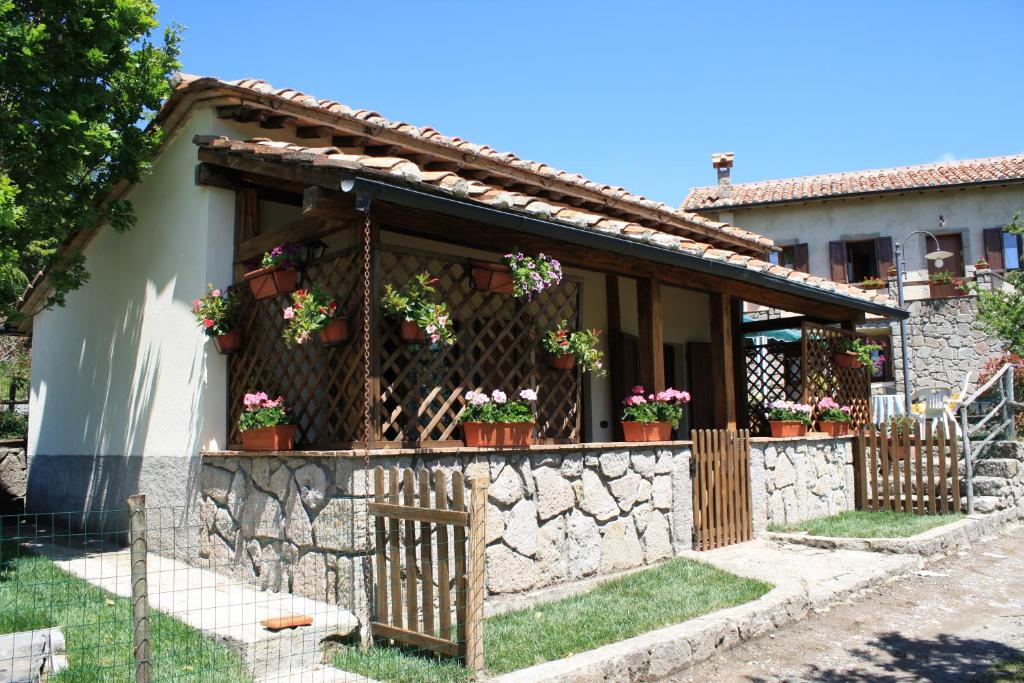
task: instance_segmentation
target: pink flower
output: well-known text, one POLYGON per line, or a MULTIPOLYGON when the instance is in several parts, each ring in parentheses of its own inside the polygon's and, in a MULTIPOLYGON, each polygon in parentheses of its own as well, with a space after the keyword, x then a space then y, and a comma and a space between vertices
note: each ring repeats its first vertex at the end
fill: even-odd
POLYGON ((642 394, 646 391, 642 385, 637 385, 632 388, 632 393, 635 394, 642 394))
POLYGON ((243 402, 244 406, 248 409, 253 409, 261 406, 268 399, 268 395, 264 392, 257 392, 255 393, 249 393, 244 395, 243 402))
POLYGON ((304 331, 298 336, 297 341, 297 343, 301 344, 307 341, 309 337, 309 333, 305 331, 304 331))
POLYGON ((293 307, 289 307, 284 310, 283 315, 284 319, 288 320, 294 318, 295 312, 293 307))
POLYGON ((194 313, 198 312, 201 306, 201 301, 197 299, 192 301, 192 310, 194 313))
POLYGON ((435 331, 436 333, 437 328, 434 324, 430 324, 426 326, 425 331, 429 334, 434 335, 435 331))
POLYGON ((212 296, 216 297, 220 297, 221 295, 221 290, 217 289, 214 289, 211 293, 212 296))
POLYGON ((440 335, 436 334, 432 334, 430 337, 431 342, 435 344, 439 342, 440 338, 440 335))

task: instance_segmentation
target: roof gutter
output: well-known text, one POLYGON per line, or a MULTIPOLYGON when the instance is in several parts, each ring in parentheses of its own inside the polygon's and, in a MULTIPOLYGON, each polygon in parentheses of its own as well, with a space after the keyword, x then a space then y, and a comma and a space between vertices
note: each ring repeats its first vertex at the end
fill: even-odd
POLYGON ((445 195, 434 194, 407 187, 398 186, 360 175, 349 175, 340 182, 341 191, 358 195, 357 207, 369 207, 369 201, 376 199, 407 207, 466 219, 536 236, 551 237, 554 232, 560 240, 573 245, 598 249, 757 285, 824 303, 839 305, 888 318, 905 319, 910 315, 907 311, 823 290, 773 275, 698 256, 648 243, 506 211, 445 195))

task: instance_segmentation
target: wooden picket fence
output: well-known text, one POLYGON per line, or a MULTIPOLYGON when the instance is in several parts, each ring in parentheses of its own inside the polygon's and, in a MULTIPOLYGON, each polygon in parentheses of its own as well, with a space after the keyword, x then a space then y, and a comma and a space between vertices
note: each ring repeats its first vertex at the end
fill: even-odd
POLYGON ((693 548, 699 550, 707 550, 750 540, 753 536, 750 477, 750 439, 748 430, 733 431, 719 430, 693 430, 691 434, 692 445, 691 459, 693 523, 693 548))
POLYGON ((920 425, 915 422, 912 427, 899 430, 887 426, 863 425, 859 432, 854 455, 855 489, 855 507, 860 510, 875 510, 924 514, 945 514, 958 512, 960 508, 960 485, 957 458, 958 450, 956 429, 940 421, 935 428, 928 420, 922 436, 920 425))
POLYGON ((474 672, 483 672, 483 621, 486 507, 488 480, 484 477, 471 482, 469 510, 466 506, 466 486, 461 472, 452 472, 450 500, 444 471, 389 469, 385 483, 385 470, 379 466, 374 469, 375 493, 368 509, 375 519, 374 619, 371 623, 371 634, 378 639, 426 649, 439 654, 459 658, 474 672))

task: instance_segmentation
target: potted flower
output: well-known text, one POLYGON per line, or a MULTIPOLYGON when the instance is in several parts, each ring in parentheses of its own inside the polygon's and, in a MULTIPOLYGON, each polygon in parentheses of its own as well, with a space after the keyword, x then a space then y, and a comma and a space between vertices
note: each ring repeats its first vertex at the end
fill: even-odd
POLYGON ((475 288, 481 291, 502 293, 530 299, 533 295, 561 282, 562 276, 561 266, 558 261, 542 253, 535 257, 526 256, 521 252, 516 251, 503 256, 501 265, 474 261, 472 273, 475 288))
POLYGON ((691 400, 689 393, 671 388, 655 393, 645 394, 644 386, 633 386, 632 394, 623 400, 624 409, 621 419, 625 441, 638 442, 666 441, 671 439, 673 429, 677 427, 683 411, 683 405, 691 400))
POLYGON ((289 243, 283 243, 274 247, 263 255, 260 268, 245 274, 244 278, 248 281, 254 297, 257 300, 269 298, 285 293, 290 293, 297 289, 297 269, 302 260, 303 247, 297 244, 289 243))
POLYGON ((287 346, 305 343, 313 333, 318 333, 321 345, 328 347, 339 344, 348 339, 348 327, 347 320, 335 300, 328 295, 315 283, 311 288, 297 290, 291 293, 291 305, 284 309, 283 316, 287 322, 282 335, 287 346))
POLYGON ((239 419, 239 428, 241 432, 243 449, 249 451, 285 451, 294 449, 297 426, 293 423, 284 406, 283 398, 270 399, 265 392, 247 393, 243 398, 244 410, 239 419))
POLYGON ((777 400, 769 404, 767 417, 770 425, 772 438, 787 438, 804 436, 811 421, 811 415, 812 409, 810 405, 781 400, 777 400))
POLYGON ((887 277, 897 277, 898 273, 897 265, 890 265, 887 270, 887 277))
POLYGON ((884 288, 888 285, 885 280, 881 278, 867 277, 859 285, 860 288, 865 289, 879 289, 884 288))
POLYGON ((964 296, 968 295, 971 291, 971 287, 966 278, 962 278, 958 277, 953 279, 951 283, 954 289, 959 295, 964 296))
POLYGON ((240 350, 242 345, 241 332, 236 328, 239 303, 237 293, 233 290, 220 291, 209 284, 207 294, 192 302, 192 310, 197 321, 208 337, 213 337, 218 352, 222 354, 229 354, 240 350))
POLYGON ((881 346, 877 344, 868 342, 860 338, 847 339, 842 340, 842 350, 835 355, 834 360, 838 367, 858 369, 874 363, 873 354, 881 350, 881 346))
POLYGON ((954 283, 954 277, 950 271, 937 271, 929 275, 929 290, 931 298, 947 298, 961 296, 961 292, 959 291, 954 283))
POLYGON ((385 291, 381 304, 386 314, 401 321, 400 334, 403 341, 418 343, 426 343, 428 339, 432 345, 442 344, 451 345, 456 341, 447 304, 434 301, 432 297, 437 291, 435 286, 440 280, 425 272, 414 276, 399 290, 389 283, 385 285, 385 291))
POLYGON ((975 268, 979 270, 984 270, 991 268, 985 257, 979 257, 975 264, 975 268))
POLYGON ((570 331, 566 329, 567 321, 562 319, 554 330, 548 330, 543 336, 541 342, 542 347, 547 353, 547 361, 550 367, 560 370, 572 370, 579 361, 581 372, 592 372, 598 375, 606 374, 603 364, 603 352, 597 348, 601 331, 595 329, 570 331))
POLYGON ((817 403, 818 413, 818 429, 834 437, 841 437, 849 434, 849 424, 851 420, 851 410, 850 406, 840 404, 830 397, 824 397, 817 403))
POLYGON ((470 447, 524 447, 532 444, 532 436, 535 420, 531 404, 537 400, 537 393, 531 389, 523 389, 518 393, 518 397, 510 400, 505 392, 496 389, 489 395, 474 390, 466 393, 466 405, 459 418, 462 426, 466 445, 470 447))

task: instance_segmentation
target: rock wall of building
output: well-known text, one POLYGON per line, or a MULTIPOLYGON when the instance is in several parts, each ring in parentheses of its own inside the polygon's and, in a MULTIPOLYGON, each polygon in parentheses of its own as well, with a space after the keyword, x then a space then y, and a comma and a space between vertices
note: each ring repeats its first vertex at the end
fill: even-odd
MULTIPOLYGON (((975 462, 973 475, 975 513, 989 513, 1024 505, 1024 443, 1017 441, 996 441, 991 444, 975 462)), ((961 458, 959 463, 962 480, 964 471, 964 462, 961 458)), ((962 496, 962 503, 966 510, 966 498, 962 496)))
POLYGON ((20 440, 15 443, 0 443, 0 514, 18 513, 23 512, 27 488, 27 467, 26 450, 24 442, 20 440))

